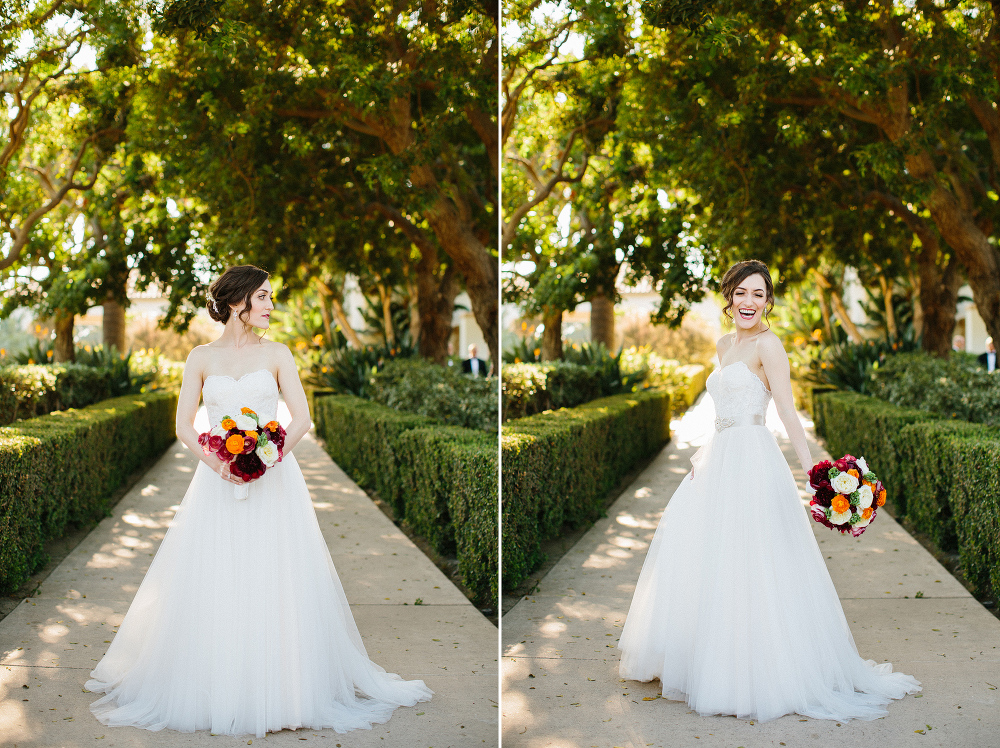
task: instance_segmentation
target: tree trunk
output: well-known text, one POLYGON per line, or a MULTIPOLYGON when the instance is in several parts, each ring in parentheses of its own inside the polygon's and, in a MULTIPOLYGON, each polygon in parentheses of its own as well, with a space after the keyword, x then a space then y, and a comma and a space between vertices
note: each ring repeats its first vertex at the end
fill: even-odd
POLYGON ((409 331, 411 343, 418 344, 420 337, 419 293, 416 281, 408 274, 407 285, 409 317, 409 331))
POLYGON ((912 322, 914 330, 914 334, 917 339, 921 338, 923 331, 923 309, 920 297, 921 288, 919 272, 915 274, 911 268, 909 274, 910 284, 912 288, 911 296, 912 314, 912 322))
POLYGON ((394 327, 391 310, 391 288, 387 288, 385 284, 378 282, 377 287, 379 294, 383 318, 383 324, 385 332, 386 343, 390 348, 395 346, 396 340, 394 327))
POLYGON ((332 347, 333 343, 332 334, 332 315, 328 296, 319 293, 319 306, 323 327, 325 340, 328 347, 332 347))
POLYGON ((447 361, 448 351, 448 342, 451 335, 454 300, 459 290, 455 277, 454 265, 450 263, 440 276, 440 263, 436 253, 429 248, 422 248, 420 260, 416 267, 417 302, 419 311, 419 352, 422 357, 443 365, 447 361))
POLYGON ((543 312, 543 321, 544 325, 541 352, 541 361, 547 361, 561 360, 563 356, 562 339, 562 322, 563 310, 547 308, 543 312))
POLYGON ((851 340, 856 344, 863 342, 863 338, 854 322, 850 318, 839 294, 831 288, 830 290, 831 302, 835 316, 847 332, 851 340))
MULTIPOLYGON (((323 280, 316 280, 317 291, 321 298, 321 307, 328 301, 334 317, 342 332, 347 340, 350 347, 354 349, 359 349, 364 347, 362 342, 350 324, 342 304, 341 291, 330 283, 323 280)), ((332 329, 328 333, 328 339, 332 345, 332 329)), ((324 317, 324 325, 327 322, 324 317)))
POLYGON ((879 281, 882 292, 885 311, 887 337, 890 341, 894 341, 898 339, 898 330, 895 318, 892 300, 892 282, 886 279, 885 274, 879 273, 879 281))
POLYGON ((75 315, 71 313, 65 313, 60 310, 53 317, 53 324, 56 334, 53 355, 53 363, 67 363, 75 361, 75 350, 73 336, 75 315))
POLYGON ((610 297, 601 289, 591 297, 591 340, 595 343, 603 343, 610 351, 614 352, 615 346, 615 330, 614 305, 610 297))
POLYGON ((113 344, 121 354, 125 352, 125 308, 109 294, 108 298, 103 303, 103 317, 102 330, 103 344, 106 352, 113 344))
POLYGON ((820 308, 824 329, 823 331, 826 337, 827 343, 832 342, 833 338, 829 307, 823 287, 817 287, 817 298, 820 308))
POLYGON ((958 293, 962 280, 957 259, 951 256, 942 268, 936 260, 941 256, 937 246, 927 245, 918 258, 922 338, 921 345, 923 350, 937 356, 946 357, 950 354, 952 334, 954 330, 956 314, 958 293))
POLYGON ((929 155, 920 153, 906 157, 907 168, 912 175, 932 188, 923 201, 944 241, 951 247, 964 267, 978 313, 983 320, 990 335, 1000 340, 1000 255, 953 194, 937 181, 935 167, 929 155))

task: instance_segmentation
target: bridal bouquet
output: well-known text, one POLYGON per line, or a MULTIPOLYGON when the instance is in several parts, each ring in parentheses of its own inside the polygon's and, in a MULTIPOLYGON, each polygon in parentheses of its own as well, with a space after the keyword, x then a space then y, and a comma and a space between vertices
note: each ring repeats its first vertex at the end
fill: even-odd
MULTIPOLYGON (((220 423, 209 431, 199 435, 198 440, 206 454, 215 453, 220 460, 230 462, 230 473, 246 482, 260 477, 265 471, 283 458, 283 448, 286 432, 278 422, 273 420, 261 426, 257 412, 244 406, 238 416, 224 416, 220 423)), ((247 499, 248 489, 245 483, 234 487, 234 498, 247 499)))
POLYGON ((869 468, 863 457, 856 458, 848 454, 832 463, 827 460, 814 465, 809 472, 810 485, 815 491, 810 507, 813 518, 818 522, 832 529, 838 529, 841 533, 849 532, 855 537, 860 536, 876 516, 877 508, 885 505, 886 491, 883 484, 869 468))

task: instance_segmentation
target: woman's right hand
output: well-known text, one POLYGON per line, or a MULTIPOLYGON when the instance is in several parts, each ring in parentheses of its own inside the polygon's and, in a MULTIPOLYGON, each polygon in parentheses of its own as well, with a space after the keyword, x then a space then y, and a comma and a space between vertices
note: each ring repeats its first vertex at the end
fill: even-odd
POLYGON ((224 480, 238 485, 243 482, 241 479, 231 474, 230 463, 226 461, 219 460, 219 468, 213 468, 224 480))

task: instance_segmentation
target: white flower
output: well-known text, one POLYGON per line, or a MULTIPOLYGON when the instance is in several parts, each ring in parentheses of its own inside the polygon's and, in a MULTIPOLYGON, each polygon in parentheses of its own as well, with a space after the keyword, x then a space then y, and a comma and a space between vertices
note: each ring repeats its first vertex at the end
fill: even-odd
POLYGON ((832 524, 837 525, 848 523, 852 515, 852 511, 849 508, 848 511, 841 513, 831 510, 829 520, 832 524))
POLYGON ((866 484, 861 486, 858 488, 859 500, 859 508, 864 509, 870 507, 873 501, 873 493, 871 487, 866 484))
POLYGON ((865 475, 870 471, 866 461, 863 457, 856 458, 856 462, 860 470, 861 475, 865 475))
POLYGON ((846 494, 850 494, 857 490, 860 481, 852 475, 846 472, 840 472, 831 482, 833 489, 839 493, 846 494))
POLYGON ((871 521, 874 516, 874 512, 872 512, 866 519, 862 512, 858 520, 854 527, 866 527, 871 521))
POLYGON ((277 447, 271 442, 266 442, 257 447, 256 452, 257 455, 267 467, 271 467, 278 459, 280 455, 277 447))
POLYGON ((237 428, 244 431, 255 430, 258 428, 257 422, 249 416, 244 414, 234 416, 234 420, 237 428))
POLYGON ((218 436, 223 437, 229 432, 220 425, 217 425, 211 429, 210 434, 212 436, 218 436))

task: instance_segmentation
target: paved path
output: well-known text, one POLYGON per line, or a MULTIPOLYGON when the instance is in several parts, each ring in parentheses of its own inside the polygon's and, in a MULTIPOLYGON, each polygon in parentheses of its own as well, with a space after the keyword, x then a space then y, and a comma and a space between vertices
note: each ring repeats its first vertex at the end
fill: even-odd
MULTIPOLYGON (((813 524, 861 655, 879 662, 887 661, 922 682, 923 693, 890 703, 888 717, 873 721, 839 723, 791 715, 763 724, 723 716, 700 717, 683 702, 659 699, 659 682, 622 681, 618 675, 619 650, 615 649, 647 548, 667 500, 688 471, 690 456, 706 439, 715 417, 710 397, 703 396, 675 427, 673 440, 582 539, 548 573, 535 592, 518 603, 501 621, 504 653, 502 662, 503 748, 595 748, 656 746, 753 748, 769 746, 833 748, 841 746, 946 746, 950 748, 996 748, 1000 741, 1000 624, 947 571, 885 512, 858 540, 813 524)), ((798 465, 772 403, 767 419, 791 465, 798 465)), ((815 461, 829 456, 813 439, 811 447, 815 461)), ((794 471, 801 486, 806 476, 794 471)))
MULTIPOLYGON (((462 747, 497 746, 497 630, 331 460, 310 433, 295 447, 295 455, 308 484, 321 526, 370 656, 380 665, 409 679, 421 678, 436 692, 432 701, 397 710, 389 723, 347 734, 306 729, 239 738, 196 733, 105 727, 87 709, 98 696, 84 691, 83 685, 123 617, 197 465, 197 459, 177 441, 118 504, 112 517, 107 518, 44 580, 39 595, 23 602, 0 623, 0 747, 15 748, 247 745, 301 746, 303 741, 320 746, 462 747)), ((209 426, 203 409, 195 426, 204 431, 209 426)))

